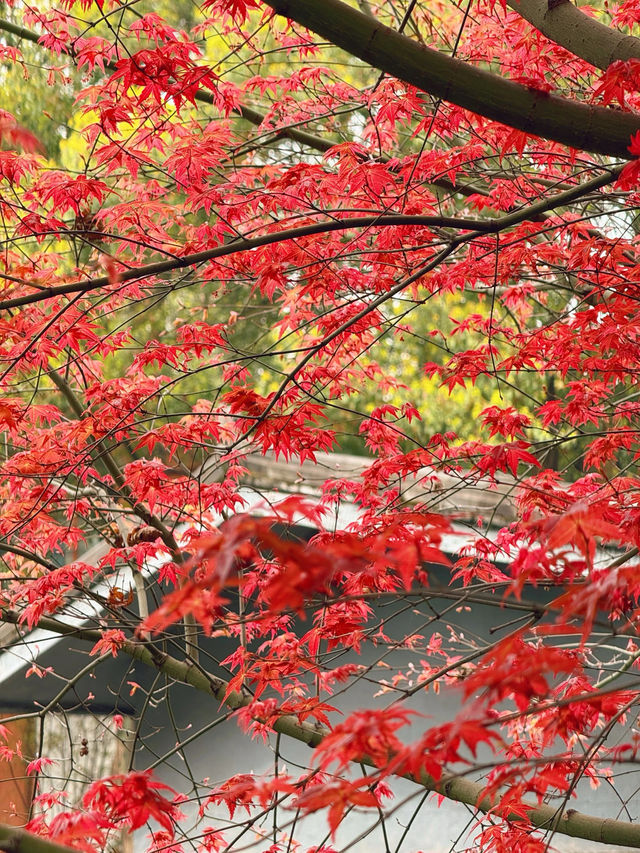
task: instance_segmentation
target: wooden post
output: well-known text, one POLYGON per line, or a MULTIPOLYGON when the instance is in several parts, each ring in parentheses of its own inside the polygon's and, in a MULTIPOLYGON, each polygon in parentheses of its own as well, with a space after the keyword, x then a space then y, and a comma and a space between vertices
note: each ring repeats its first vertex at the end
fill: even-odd
MULTIPOLYGON (((28 763, 34 752, 36 737, 36 722, 32 719, 14 721, 7 726, 8 732, 7 740, 0 740, 0 808, 0 823, 12 826, 24 826, 29 819, 34 790, 34 781, 26 772, 28 763)), ((12 715, 5 713, 0 715, 0 724, 3 719, 12 715)))

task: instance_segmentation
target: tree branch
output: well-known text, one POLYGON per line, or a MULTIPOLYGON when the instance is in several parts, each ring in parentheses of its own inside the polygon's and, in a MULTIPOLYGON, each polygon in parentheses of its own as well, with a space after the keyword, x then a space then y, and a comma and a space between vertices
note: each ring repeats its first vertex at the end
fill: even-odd
MULTIPOLYGON (((91 453, 92 457, 102 461, 107 472, 113 480, 113 488, 123 501, 127 503, 140 519, 157 530, 159 535, 170 550, 173 558, 178 563, 182 560, 182 555, 174 536, 161 519, 133 498, 123 479, 122 473, 115 461, 109 448, 104 440, 97 440, 91 453)), ((64 377, 56 369, 49 367, 49 375, 58 389, 62 392, 76 416, 80 419, 84 416, 85 411, 79 399, 64 377)), ((189 654, 195 662, 198 658, 198 631, 192 614, 186 614, 184 618, 186 647, 189 654)), ((140 572, 134 569, 133 575, 139 612, 142 618, 148 617, 148 605, 144 580, 140 572)), ((121 530, 122 538, 126 541, 125 531, 121 530)))
MULTIPOLYGON (((414 215, 375 215, 337 219, 327 222, 315 223, 251 238, 238 238, 212 249, 126 270, 118 274, 118 281, 123 283, 204 263, 214 259, 292 239, 354 228, 408 226, 443 227, 472 231, 492 233, 496 220, 414 215)), ((114 283, 108 275, 63 285, 40 288, 34 292, 0 302, 0 310, 5 310, 65 294, 88 292, 114 283)))
MULTIPOLYGON (((640 849, 640 825, 583 814, 572 809, 563 811, 549 805, 526 804, 527 818, 537 828, 583 839, 627 846, 640 849)), ((185 684, 211 696, 233 711, 249 705, 253 698, 236 691, 229 691, 228 682, 211 674, 189 661, 180 661, 149 643, 126 641, 120 650, 145 665, 156 669, 178 682, 185 684)), ((484 785, 456 776, 443 777, 438 783, 426 773, 419 777, 405 776, 411 780, 454 801, 466 804, 485 812, 495 809, 496 802, 487 797, 481 798, 484 785)), ((294 715, 284 714, 276 719, 273 725, 274 731, 305 743, 313 748, 317 747, 330 732, 323 725, 301 722, 294 715)), ((59 634, 95 642, 101 638, 101 631, 73 627, 50 617, 41 617, 37 627, 59 634)), ((19 614, 14 611, 0 610, 0 620, 14 624, 19 623, 19 614)), ((62 849, 33 850, 24 848, 24 853, 62 853, 62 849)), ((522 814, 503 815, 507 820, 522 821, 522 814)), ((363 755, 357 762, 374 766, 372 761, 363 755)), ((577 701, 581 697, 571 697, 577 701)))
MULTIPOLYGON (((583 195, 613 182, 620 173, 622 167, 615 167, 591 180, 533 204, 526 208, 495 219, 468 219, 452 217, 409 215, 375 215, 340 219, 298 227, 251 238, 239 238, 212 249, 126 270, 118 274, 118 281, 124 283, 204 263, 218 258, 291 239, 354 228, 406 226, 445 227, 471 232, 463 237, 456 237, 454 243, 459 244, 482 234, 496 234, 505 229, 529 220, 538 220, 542 213, 564 206, 583 195)), ((62 295, 88 292, 114 284, 111 276, 102 276, 57 286, 44 287, 25 295, 0 301, 0 310, 6 310, 62 295)))
POLYGON ((616 60, 640 59, 640 39, 630 35, 626 35, 585 14, 569 0, 551 3, 546 0, 505 0, 510 7, 546 37, 575 55, 598 68, 605 70, 616 60))
POLYGON ((586 104, 533 89, 506 79, 424 46, 348 6, 340 0, 263 0, 276 12, 294 20, 330 42, 377 68, 439 98, 516 129, 579 149, 610 156, 631 159, 628 149, 631 137, 640 130, 640 116, 586 104))
MULTIPOLYGON (((292 126, 291 128, 274 128, 271 132, 276 138, 286 138, 317 150, 325 152, 337 143, 333 140, 325 139, 292 126)), ((33 31, 4 19, 0 19, 0 30, 11 34, 21 39, 29 41, 46 49, 40 42, 40 36, 33 31)), ((257 126, 261 126, 266 118, 264 113, 242 104, 231 110, 238 116, 257 126)), ((196 100, 211 105, 216 105, 212 94, 202 89, 193 94, 196 100)), ((104 66, 107 71, 112 72, 116 70, 116 63, 107 61, 104 66)))
POLYGON ((15 555, 20 556, 41 566, 49 571, 57 570, 58 566, 45 558, 27 549, 9 543, 5 541, 0 541, 0 555, 4 553, 11 553, 15 555))
MULTIPOLYGON (((325 153, 338 144, 338 140, 301 130, 297 126, 268 129, 264 130, 274 141, 285 138, 318 152, 325 153)), ((488 196, 487 192, 484 188, 467 185, 455 184, 443 176, 427 182, 432 186, 450 193, 466 196, 477 194, 488 196)), ((36 44, 40 43, 39 34, 0 18, 0 31, 4 31, 36 44)), ((241 104, 232 110, 235 114, 256 126, 262 126, 266 118, 265 114, 251 107, 241 104)), ((205 90, 198 90, 194 95, 195 100, 215 106, 213 95, 205 90)), ((116 71, 116 64, 106 62, 105 69, 109 71, 116 71)))
MULTIPOLYGON (((113 483, 112 490, 124 501, 130 506, 143 522, 155 528, 167 546, 178 553, 177 545, 172 534, 158 517, 148 511, 146 507, 139 502, 133 499, 124 481, 122 472, 114 460, 110 450, 103 439, 95 441, 94 447, 90 451, 92 458, 101 460, 107 473, 111 476, 113 483)), ((85 414, 85 409, 66 379, 54 367, 49 367, 48 374, 55 385, 63 394, 77 418, 82 419, 85 414)))
POLYGON ((0 850, 9 853, 78 853, 72 848, 57 844, 42 837, 28 832, 20 828, 0 824, 0 850))

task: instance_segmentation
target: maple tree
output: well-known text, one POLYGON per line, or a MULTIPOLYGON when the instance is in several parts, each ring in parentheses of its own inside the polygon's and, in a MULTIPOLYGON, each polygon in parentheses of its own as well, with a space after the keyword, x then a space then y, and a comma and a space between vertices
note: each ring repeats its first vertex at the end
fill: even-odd
MULTIPOLYGON (((632 0, 589 7, 521 0, 456 4, 382 0, 209 0, 183 8, 117 0, 59 0, 37 4, 15 1, 0 21, 0 51, 10 81, 23 74, 26 88, 49 85, 70 115, 54 117, 46 138, 31 105, 0 111, 1 309, 1 621, 17 628, 10 643, 20 650, 36 628, 87 645, 81 671, 35 711, 11 713, 0 728, 0 762, 24 759, 37 796, 26 830, 0 825, 0 848, 37 853, 104 849, 119 831, 145 833, 148 850, 338 850, 380 831, 387 850, 407 850, 410 825, 444 800, 467 805, 475 815, 464 844, 488 851, 546 851, 564 836, 640 848, 640 828, 622 794, 620 815, 580 812, 581 782, 607 786, 633 774, 638 760, 640 577, 639 228, 640 182, 639 2, 632 0), (87 781, 80 802, 67 803, 47 786, 48 756, 12 740, 12 725, 65 707, 67 693, 89 711, 93 697, 76 694, 80 677, 115 661, 130 661, 208 704, 214 725, 240 726, 248 738, 275 744, 271 772, 206 780, 187 772, 181 791, 163 780, 168 757, 87 781), (346 448, 366 453, 357 477, 329 469, 314 499, 296 494, 249 504, 244 484, 252 456, 304 465, 346 448), (460 611, 488 607, 492 623, 486 637, 457 628, 460 611), (411 784, 412 818, 392 844, 386 825, 404 806, 397 784, 411 784), (490 499, 468 513, 443 511, 467 490, 490 499), (451 693, 458 708, 444 723, 430 719, 431 703, 451 693), (302 763, 280 759, 283 739, 314 747, 302 763), (341 700, 365 683, 368 706, 340 713, 341 700), (347 525, 334 523, 345 504, 358 509, 347 525), (464 418, 436 401, 462 399, 464 418), (407 614, 420 614, 422 627, 406 631, 407 614), (323 834, 304 830, 320 814, 323 834), (496 525, 506 504, 513 517, 496 525), (476 532, 462 539, 462 520, 476 532)), ((137 732, 154 701, 151 689, 138 709, 137 732)), ((35 657, 27 676, 56 679, 35 657)), ((102 725, 110 737, 124 722, 116 712, 102 725)), ((193 738, 176 729, 177 755, 193 738)), ((133 680, 121 692, 145 691, 133 680)))

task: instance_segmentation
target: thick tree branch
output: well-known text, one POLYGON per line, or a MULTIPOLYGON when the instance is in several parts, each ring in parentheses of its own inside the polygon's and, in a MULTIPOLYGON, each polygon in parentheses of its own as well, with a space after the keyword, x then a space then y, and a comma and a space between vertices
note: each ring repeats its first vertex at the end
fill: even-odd
POLYGON ((509 6, 549 39, 563 47, 578 57, 603 70, 615 61, 619 60, 640 59, 640 39, 611 28, 584 13, 569 0, 551 3, 546 0, 506 0, 509 6))
MULTIPOLYGON (((640 825, 583 814, 572 809, 564 811, 548 805, 526 804, 528 820, 537 828, 577 838, 627 846, 640 849, 640 825)), ((148 643, 126 641, 121 648, 123 652, 147 666, 154 668, 178 682, 188 685, 211 696, 233 710, 249 705, 253 698, 236 691, 229 691, 228 682, 209 673, 189 661, 180 661, 148 643)), ((466 804, 485 812, 495 808, 496 803, 488 798, 480 798, 485 786, 462 777, 443 777, 438 783, 426 773, 419 778, 406 777, 417 783, 454 801, 466 804)), ((296 716, 286 714, 277 718, 273 725, 274 731, 302 742, 315 749, 330 732, 323 726, 300 721, 296 716)), ((38 621, 38 628, 94 642, 101 638, 101 631, 73 627, 53 618, 43 617, 38 621)), ((15 624, 19 622, 19 614, 14 611, 0 611, 0 620, 15 624)), ((25 848, 23 853, 63 853, 59 850, 29 850, 25 848)), ((521 821, 521 815, 513 813, 505 818, 521 821)), ((365 756, 359 762, 372 766, 372 762, 365 756)))
POLYGON ((48 840, 43 837, 35 835, 19 828, 0 824, 0 851, 7 851, 7 853, 78 853, 73 848, 67 847, 48 840))
POLYGON ((483 70, 424 46, 348 6, 340 0, 264 0, 277 13, 292 19, 339 47, 377 68, 435 96, 493 120, 501 122, 519 130, 579 149, 610 156, 631 159, 628 149, 631 137, 640 130, 640 116, 582 103, 529 88, 483 70))

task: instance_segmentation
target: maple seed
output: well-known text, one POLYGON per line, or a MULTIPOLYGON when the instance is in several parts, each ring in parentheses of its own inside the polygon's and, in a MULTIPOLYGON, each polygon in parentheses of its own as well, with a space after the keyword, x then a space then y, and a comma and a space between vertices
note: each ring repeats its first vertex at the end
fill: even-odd
POLYGON ((133 546, 142 543, 155 541, 160 535, 156 528, 145 525, 140 525, 133 529, 127 536, 127 546, 133 546))

